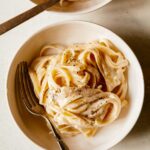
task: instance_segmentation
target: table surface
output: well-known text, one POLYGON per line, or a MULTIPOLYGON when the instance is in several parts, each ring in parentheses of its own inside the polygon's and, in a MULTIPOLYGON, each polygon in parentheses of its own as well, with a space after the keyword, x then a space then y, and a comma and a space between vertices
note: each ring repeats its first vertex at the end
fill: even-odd
MULTIPOLYGON (((142 112, 135 126, 128 136, 118 144, 110 150, 149 150, 150 148, 150 83, 150 58, 149 60, 150 52, 150 0, 114 0, 104 7, 96 11, 87 14, 72 16, 53 14, 49 12, 45 12, 37 16, 23 24, 0 37, 0 93, 1 97, 0 108, 0 150, 30 150, 28 149, 36 150, 40 150, 41 148, 31 142, 22 132, 18 127, 13 118, 10 112, 7 101, 6 91, 6 87, 7 73, 12 59, 19 48, 30 36, 41 28, 46 26, 50 24, 66 20, 82 20, 91 22, 99 24, 111 30, 116 33, 124 39, 129 45, 133 50, 140 62, 142 66, 144 74, 145 82, 145 100, 142 112)), ((2 0, 0 6, 0 23, 26 10, 34 5, 28 0, 2 0)))

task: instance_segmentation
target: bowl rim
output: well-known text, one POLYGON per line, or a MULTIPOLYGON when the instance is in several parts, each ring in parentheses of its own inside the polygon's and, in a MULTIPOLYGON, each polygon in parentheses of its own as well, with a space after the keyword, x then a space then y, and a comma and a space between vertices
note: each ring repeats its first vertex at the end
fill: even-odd
MULTIPOLYGON (((135 67, 137 67, 140 74, 142 83, 141 94, 141 105, 139 105, 138 110, 137 112, 136 110, 136 117, 132 122, 130 125, 131 126, 125 129, 124 134, 120 134, 122 135, 114 141, 110 142, 109 147, 108 144, 106 149, 111 148, 123 140, 131 131, 135 125, 141 113, 144 102, 145 90, 145 85, 143 73, 142 68, 135 54, 125 41, 118 35, 109 29, 101 25, 94 23, 86 21, 75 20, 71 20, 69 21, 63 21, 58 23, 54 23, 52 24, 42 28, 30 36, 19 48, 14 55, 11 61, 10 62, 9 68, 7 74, 7 81, 6 85, 7 97, 7 102, 9 109, 10 113, 11 112, 12 119, 18 127, 19 130, 20 128, 20 132, 21 130, 23 135, 24 134, 26 138, 37 146, 43 148, 42 146, 38 144, 30 137, 23 131, 18 123, 15 118, 10 105, 9 100, 10 99, 8 94, 9 78, 12 66, 12 65, 14 62, 15 58, 20 50, 20 49, 24 47, 28 41, 30 41, 33 37, 46 30, 53 27, 62 25, 66 24, 77 23, 84 24, 88 24, 89 26, 93 26, 102 28, 118 38, 120 40, 126 45, 134 57, 136 62, 137 62, 138 66, 135 67)), ((95 149, 97 150, 97 148, 95 149)))
MULTIPOLYGON (((66 11, 62 12, 64 11, 59 11, 55 10, 45 11, 45 12, 54 14, 65 15, 77 15, 84 14, 96 11, 97 9, 101 9, 100 8, 105 6, 111 2, 113 0, 108 0, 103 4, 98 3, 98 4, 91 7, 86 8, 82 10, 72 11, 68 12, 66 11)), ((37 4, 30 0, 30 2, 36 5, 37 5, 37 4)))

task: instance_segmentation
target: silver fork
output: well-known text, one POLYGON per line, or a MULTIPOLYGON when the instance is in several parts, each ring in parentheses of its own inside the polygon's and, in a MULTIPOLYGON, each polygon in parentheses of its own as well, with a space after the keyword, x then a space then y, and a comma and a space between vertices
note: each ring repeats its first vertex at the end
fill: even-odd
POLYGON ((38 103, 38 101, 37 97, 36 97, 34 92, 32 83, 28 73, 28 67, 27 62, 22 62, 18 64, 15 77, 15 92, 17 97, 21 100, 22 100, 26 108, 30 113, 34 115, 43 117, 49 124, 51 128, 53 134, 59 146, 60 150, 69 150, 69 149, 65 143, 63 141, 61 137, 56 129, 53 124, 48 117, 45 111, 43 106, 38 103))

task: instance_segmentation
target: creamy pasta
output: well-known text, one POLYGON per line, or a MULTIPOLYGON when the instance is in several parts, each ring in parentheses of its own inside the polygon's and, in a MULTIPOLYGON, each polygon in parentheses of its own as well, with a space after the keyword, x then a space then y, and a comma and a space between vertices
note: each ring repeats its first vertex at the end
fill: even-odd
POLYGON ((126 73, 128 65, 128 60, 124 56, 109 40, 104 39, 83 44, 76 44, 69 46, 65 46, 57 44, 52 44, 44 46, 41 50, 39 57, 34 60, 33 61, 29 68, 29 72, 34 88, 35 93, 39 100, 39 103, 44 106, 47 113, 49 117, 60 132, 61 133, 68 136, 74 135, 82 133, 86 136, 94 136, 98 129, 111 123, 118 118, 122 108, 127 102, 126 98, 127 90, 127 80, 126 73))
MULTIPOLYGON (((79 2, 85 1, 89 1, 87 0, 60 0, 59 3, 61 7, 64 6, 68 5, 70 3, 74 2, 78 2, 81 1, 79 2)), ((48 1, 49 0, 30 0, 38 4, 48 1)))

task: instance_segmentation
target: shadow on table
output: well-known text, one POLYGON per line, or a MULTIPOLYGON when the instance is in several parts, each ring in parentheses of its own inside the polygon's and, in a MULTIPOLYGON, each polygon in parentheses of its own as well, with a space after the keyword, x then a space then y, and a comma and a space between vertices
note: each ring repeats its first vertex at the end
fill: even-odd
POLYGON ((122 9, 123 7, 123 10, 126 10, 131 7, 132 9, 136 9, 141 8, 144 4, 145 6, 146 0, 141 0, 143 1, 139 0, 112 0, 110 4, 109 3, 110 7, 110 8, 113 12, 114 9, 116 12, 120 10, 119 9, 115 9, 115 8, 119 8, 122 9))
MULTIPOLYGON (((126 18, 125 17, 124 24, 122 24, 120 31, 117 27, 113 26, 112 29, 114 31, 122 37, 128 44, 132 49, 137 57, 142 67, 143 72, 144 76, 145 84, 145 95, 143 108, 140 116, 135 126, 129 136, 134 136, 132 135, 140 136, 141 134, 150 133, 150 32, 146 31, 146 25, 145 27, 142 23, 135 19, 131 17, 130 18, 126 18), (131 27, 131 29, 127 24, 128 19, 130 19, 129 20, 131 27), (136 28, 136 29, 132 27, 133 24, 136 28), (126 32, 122 31, 124 30, 128 32, 126 32)), ((129 0, 123 0, 125 1, 120 0, 113 0, 112 5, 113 5, 112 9, 115 8, 119 7, 120 4, 121 6, 122 9, 126 9, 127 5, 129 5, 129 0)), ((132 2, 130 1, 131 2, 130 5, 133 4, 133 6, 137 6, 133 9, 137 9, 143 6, 144 2, 146 2, 147 1, 136 0, 132 0, 132 2)), ((131 9, 129 6, 129 10, 131 11, 131 9)), ((148 24, 148 22, 145 22, 145 24, 148 24)))
MULTIPOLYGON (((128 32, 126 33, 121 31, 121 29, 119 32, 117 28, 113 27, 112 30, 116 31, 116 33, 120 35, 128 44, 132 49, 137 57, 142 67, 143 72, 144 76, 145 84, 145 95, 143 108, 140 116, 136 124, 131 132, 128 136, 136 136, 136 137, 149 132, 150 134, 150 32, 146 31, 145 26, 133 18, 129 18, 129 21, 131 21, 131 25, 134 24, 135 24, 136 29, 135 30, 132 26, 131 28, 128 26, 126 24, 128 20, 126 18, 124 21, 124 25, 122 26, 121 27, 122 30, 126 30, 128 32)), ((137 2, 136 6, 140 6, 140 4, 143 4, 143 0, 142 2, 139 0, 134 0, 132 1, 137 2)), ((119 3, 120 0, 113 0, 115 1, 119 3)), ((126 3, 125 0, 123 4, 126 4, 127 6, 127 1, 126 3)), ((125 6, 124 7, 125 9, 125 6)), ((136 8, 137 10, 137 7, 136 8)))
POLYGON ((127 36, 122 36, 124 40, 128 43, 133 50, 141 64, 144 76, 145 84, 145 96, 143 108, 140 116, 136 124, 131 133, 131 135, 136 134, 136 136, 143 134, 147 132, 149 132, 150 134, 150 53, 149 55, 150 49, 150 34, 148 39, 148 35, 141 34, 141 37, 137 37, 135 32, 135 36, 132 32, 132 38, 127 36))

